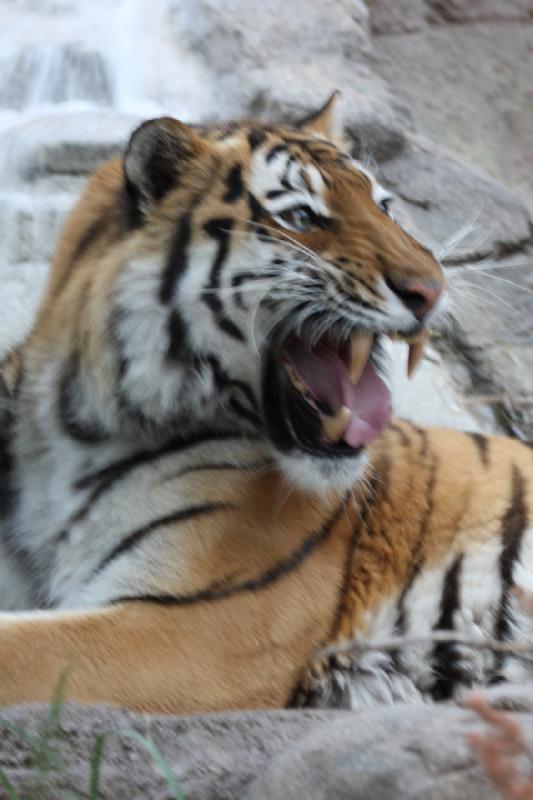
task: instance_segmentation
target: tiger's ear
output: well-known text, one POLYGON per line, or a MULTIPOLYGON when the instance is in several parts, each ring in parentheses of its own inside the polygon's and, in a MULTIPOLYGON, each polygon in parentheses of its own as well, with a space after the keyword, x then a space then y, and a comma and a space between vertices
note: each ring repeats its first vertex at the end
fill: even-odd
POLYGON ((346 144, 343 134, 343 126, 340 105, 341 91, 335 90, 323 106, 300 121, 297 126, 303 130, 321 138, 328 140, 340 148, 344 148, 346 144))
POLYGON ((163 117, 145 122, 133 132, 127 147, 124 159, 124 171, 127 190, 133 203, 139 212, 146 211, 157 204, 165 194, 179 184, 180 176, 188 167, 191 161, 200 155, 207 145, 202 138, 186 125, 171 117, 163 117))

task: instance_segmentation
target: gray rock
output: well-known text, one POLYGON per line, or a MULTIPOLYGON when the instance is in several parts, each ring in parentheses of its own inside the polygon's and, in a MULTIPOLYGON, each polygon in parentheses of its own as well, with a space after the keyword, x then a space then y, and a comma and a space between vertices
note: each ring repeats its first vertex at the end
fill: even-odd
POLYGON ((272 763, 244 795, 244 800, 300 800, 304 798, 311 800, 415 800, 474 800, 499 798, 499 794, 489 786, 481 768, 466 741, 466 734, 480 727, 472 713, 455 708, 440 708, 419 705, 415 706, 398 706, 333 721, 314 732, 283 755, 273 759, 272 763))
POLYGON ((424 0, 428 10, 428 19, 433 22, 454 23, 462 23, 474 21, 523 20, 533 20, 533 0, 506 0, 502 2, 498 0, 454 0, 424 0))
POLYGON ((5 264, 26 261, 41 261, 50 260, 54 254, 57 237, 67 214, 77 200, 77 193, 69 192, 39 193, 32 185, 32 191, 0 191, 0 261, 5 264))
MULTIPOLYGON (((10 349, 20 345, 30 331, 43 292, 49 269, 49 262, 8 263, 0 258, 0 276, 1 296, 4 303, 0 325, 0 362, 6 357, 10 349)), ((5 608, 3 595, 0 590, 0 607, 5 608)))
MULTIPOLYGON (((468 367, 470 386, 462 388, 472 397, 476 396, 491 404, 504 430, 529 441, 533 441, 533 340, 531 329, 533 314, 533 247, 515 256, 487 265, 476 265, 458 274, 459 284, 456 289, 456 315, 460 326, 445 347, 453 347, 456 354, 468 367)), ((450 275, 452 290, 455 282, 453 269, 450 275)))
POLYGON ((2 177, 13 184, 21 180, 31 180, 52 175, 62 175, 75 176, 87 174, 102 162, 116 154, 125 144, 132 130, 140 122, 137 116, 102 110, 98 111, 82 111, 44 115, 25 119, 0 133, 0 145, 3 152, 9 153, 9 163, 2 164, 2 177))
POLYGON ((500 255, 522 249, 532 240, 531 219, 527 208, 517 195, 502 184, 479 170, 475 170, 450 154, 426 142, 414 141, 396 158, 382 164, 380 171, 383 180, 405 204, 417 227, 439 254, 451 261, 462 261, 500 255), (473 229, 457 245, 457 249, 447 250, 444 243, 467 226, 473 229))
POLYGON ((295 119, 318 107, 337 88, 343 92, 346 124, 359 147, 371 148, 376 157, 385 158, 397 152, 403 145, 405 133, 411 126, 410 115, 404 103, 369 67, 366 61, 370 51, 368 32, 368 12, 361 0, 337 0, 334 11, 325 3, 300 0, 289 8, 282 0, 268 0, 260 4, 237 0, 222 5, 216 0, 197 0, 189 14, 181 12, 181 22, 192 50, 216 73, 219 91, 224 98, 224 115, 229 116, 251 115, 261 118, 295 119))
POLYGON ((520 21, 530 21, 533 17, 533 4, 531 0, 462 0, 373 0, 369 3, 371 14, 371 31, 379 35, 397 35, 422 31, 434 25, 462 24, 475 22, 520 21))
POLYGON ((372 0, 371 9, 371 29, 373 33, 379 35, 402 34, 423 30, 427 27, 427 8, 425 0, 372 0))
MULTIPOLYGON (((121 797, 167 799, 172 796, 165 779, 144 747, 124 733, 133 729, 152 742, 162 755, 187 800, 271 800, 331 800, 458 800, 495 800, 498 796, 490 786, 467 742, 466 734, 484 729, 484 724, 471 712, 452 706, 414 704, 382 708, 360 714, 348 712, 304 711, 241 712, 198 716, 161 716, 136 714, 100 706, 84 707, 69 703, 61 712, 59 735, 51 743, 61 765, 46 775, 39 798, 57 799, 69 790, 78 794, 88 791, 91 755, 97 734, 106 734, 102 761, 99 798, 111 800, 121 797)), ((3 710, 1 717, 0 767, 23 797, 38 777, 28 760, 32 740, 39 736, 48 712, 44 706, 28 705, 3 710)), ((511 705, 522 712, 514 717, 519 720, 529 741, 533 735, 533 715, 521 711, 531 707, 531 693, 525 686, 524 691, 514 689, 511 705)), ((499 689, 494 696, 497 704, 510 705, 505 692, 499 689)))
MULTIPOLYGON (((374 35, 371 66, 404 97, 419 131, 438 143, 455 151, 469 163, 478 166, 517 191, 533 209, 533 150, 530 145, 533 127, 533 30, 532 1, 479 3, 466 0, 445 1, 440 4, 443 9, 472 18, 466 23, 429 25, 424 19, 429 6, 423 11, 421 0, 401 0, 402 12, 399 19, 418 19, 418 31, 407 35, 374 35), (473 18, 482 5, 493 5, 495 14, 480 22, 473 18)), ((397 4, 394 0, 373 0, 371 19, 392 25, 397 4)))
MULTIPOLYGON (((99 794, 100 800, 116 800, 123 797, 168 800, 171 796, 167 782, 147 751, 122 732, 135 730, 153 743, 163 756, 187 800, 235 800, 268 764, 275 755, 283 753, 295 742, 335 720, 343 717, 345 712, 281 711, 180 717, 135 714, 101 706, 85 707, 70 704, 62 709, 58 747, 62 768, 46 777, 48 791, 39 795, 39 799, 57 800, 69 789, 78 794, 86 792, 89 784, 90 759, 97 734, 106 733, 99 794)), ((39 734, 48 713, 46 707, 29 705, 6 709, 1 713, 0 722, 4 720, 0 749, 0 767, 24 797, 37 776, 28 763, 28 740, 39 734)))

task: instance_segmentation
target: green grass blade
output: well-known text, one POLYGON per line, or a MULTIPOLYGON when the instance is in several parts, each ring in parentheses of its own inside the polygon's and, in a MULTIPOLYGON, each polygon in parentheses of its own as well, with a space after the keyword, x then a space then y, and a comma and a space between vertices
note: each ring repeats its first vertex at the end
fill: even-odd
POLYGON ((106 734, 98 734, 95 739, 93 750, 91 757, 91 774, 90 781, 89 800, 98 800, 99 792, 100 771, 104 744, 106 739, 106 734))
POLYGON ((0 782, 6 791, 9 798, 9 800, 21 800, 18 794, 13 785, 9 780, 7 776, 1 768, 0 771, 0 782))
POLYGON ((66 684, 68 679, 69 669, 67 668, 61 672, 59 680, 55 688, 51 703, 48 718, 45 728, 53 734, 56 733, 59 725, 61 710, 64 703, 65 692, 66 684))
POLYGON ((185 800, 185 797, 181 791, 174 777, 170 768, 162 755, 156 746, 151 741, 141 734, 133 730, 122 730, 121 734, 136 741, 147 750, 165 778, 170 789, 173 794, 174 800, 185 800))
POLYGON ((32 743, 32 738, 25 730, 22 726, 15 724, 10 721, 0 717, 0 729, 5 728, 13 733, 22 739, 27 743, 32 743))

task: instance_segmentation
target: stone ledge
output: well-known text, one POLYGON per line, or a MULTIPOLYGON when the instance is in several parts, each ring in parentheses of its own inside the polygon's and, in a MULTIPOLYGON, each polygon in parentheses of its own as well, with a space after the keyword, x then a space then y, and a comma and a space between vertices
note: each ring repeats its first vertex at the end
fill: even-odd
MULTIPOLYGON (((107 733, 102 763, 100 800, 130 797, 169 798, 168 786, 145 750, 119 731, 135 730, 151 740, 163 755, 187 800, 280 800, 331 800, 388 800, 426 798, 437 800, 495 800, 498 796, 488 783, 465 738, 468 733, 484 729, 477 715, 454 705, 418 704, 379 708, 360 714, 335 711, 274 711, 240 712, 193 716, 163 716, 131 713, 102 706, 85 707, 70 703, 62 709, 58 747, 64 769, 51 774, 49 793, 39 796, 57 798, 67 791, 82 792, 88 787, 90 754, 97 734, 107 733)), ((26 705, 3 710, 0 718, 5 721, 0 748, 0 766, 19 792, 27 792, 35 775, 28 766, 28 739, 40 731, 48 711, 45 706, 26 705)), ((488 692, 495 702, 531 710, 531 689, 526 687, 506 687, 488 692)), ((521 712, 515 715, 530 742, 533 736, 533 714, 521 712)))

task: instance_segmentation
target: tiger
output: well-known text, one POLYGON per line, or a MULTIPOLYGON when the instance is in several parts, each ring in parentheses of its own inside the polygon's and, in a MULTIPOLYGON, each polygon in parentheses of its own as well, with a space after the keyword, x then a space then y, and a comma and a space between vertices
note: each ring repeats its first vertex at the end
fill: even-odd
POLYGON ((438 258, 399 224, 391 213, 392 196, 348 149, 336 94, 323 107, 291 124, 250 120, 191 126, 169 116, 146 121, 134 131, 124 152, 97 169, 64 226, 32 332, 2 368, 0 460, 2 574, 15 593, 14 603, 0 613, 0 705, 48 700, 65 671, 65 698, 83 703, 104 703, 148 712, 187 713, 304 706, 361 709, 394 702, 452 700, 469 688, 531 675, 531 655, 487 647, 469 648, 463 638, 512 644, 531 637, 533 625, 516 592, 533 588, 532 447, 509 438, 418 426, 393 416, 387 338, 406 341, 411 373, 421 359, 428 335, 448 314, 449 287, 438 258))

